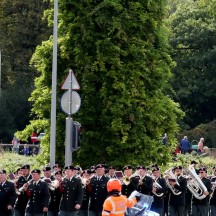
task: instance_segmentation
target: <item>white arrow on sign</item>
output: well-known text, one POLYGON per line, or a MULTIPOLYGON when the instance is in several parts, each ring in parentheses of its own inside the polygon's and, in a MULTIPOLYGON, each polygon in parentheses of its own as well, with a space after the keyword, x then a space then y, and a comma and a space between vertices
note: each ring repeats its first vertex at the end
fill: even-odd
POLYGON ((62 86, 61 89, 69 89, 71 88, 70 73, 72 73, 72 89, 75 90, 79 90, 80 88, 80 86, 74 74, 74 73, 70 68, 69 73, 62 86))

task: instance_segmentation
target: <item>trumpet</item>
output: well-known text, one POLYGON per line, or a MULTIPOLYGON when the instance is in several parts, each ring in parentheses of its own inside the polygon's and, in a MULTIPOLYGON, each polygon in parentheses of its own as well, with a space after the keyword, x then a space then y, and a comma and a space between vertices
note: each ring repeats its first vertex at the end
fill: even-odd
POLYGON ((16 191, 17 195, 20 195, 25 189, 33 180, 32 178, 31 180, 30 180, 21 187, 16 191))
POLYGON ((204 193, 208 191, 206 187, 203 183, 199 176, 197 175, 195 170, 193 166, 191 165, 190 165, 186 168, 186 172, 187 172, 190 177, 191 175, 191 180, 188 180, 187 188, 191 191, 192 195, 197 199, 201 200, 205 198, 207 196, 204 193))
POLYGON ((172 181, 176 181, 176 184, 179 185, 179 183, 178 183, 176 175, 172 172, 172 168, 169 169, 164 172, 164 173, 167 185, 170 189, 174 195, 180 195, 182 192, 178 190, 171 185, 169 181, 172 180, 172 181))

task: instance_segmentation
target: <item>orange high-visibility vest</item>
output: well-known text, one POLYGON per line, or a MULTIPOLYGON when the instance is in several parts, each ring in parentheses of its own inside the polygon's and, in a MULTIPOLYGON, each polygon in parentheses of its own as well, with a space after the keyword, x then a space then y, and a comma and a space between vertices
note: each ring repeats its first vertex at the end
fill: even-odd
POLYGON ((103 205, 103 209, 102 216, 124 216, 125 210, 126 212, 127 207, 132 208, 130 207, 134 206, 137 202, 135 197, 133 200, 127 198, 126 196, 121 195, 119 196, 111 196, 105 200, 104 204, 103 205))

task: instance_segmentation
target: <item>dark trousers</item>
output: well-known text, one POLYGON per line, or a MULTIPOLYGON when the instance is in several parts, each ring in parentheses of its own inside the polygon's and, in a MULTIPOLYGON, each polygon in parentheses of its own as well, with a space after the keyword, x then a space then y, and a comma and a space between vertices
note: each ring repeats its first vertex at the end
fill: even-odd
POLYGON ((78 215, 79 216, 88 216, 88 210, 79 210, 78 215))
POLYGON ((155 208, 151 208, 151 211, 158 213, 160 216, 163 216, 163 211, 164 213, 163 208, 159 208, 153 207, 155 208))
POLYGON ((44 216, 44 213, 30 213, 26 212, 25 215, 26 216, 44 216))
POLYGON ((191 203, 187 204, 186 203, 185 210, 185 215, 187 216, 191 216, 192 214, 192 207, 191 203))
POLYGON ((60 212, 52 211, 48 211, 47 216, 58 216, 58 213, 60 212))
POLYGON ((89 216, 101 216, 102 215, 102 211, 93 211, 89 210, 89 216))
POLYGON ((183 206, 176 206, 178 207, 174 206, 168 206, 168 216, 185 216, 185 207, 183 206))
POLYGON ((16 209, 15 208, 13 216, 24 216, 25 214, 25 210, 24 212, 16 209))
POLYGON ((78 212, 79 211, 64 211, 60 210, 59 215, 60 216, 77 216, 78 212))
POLYGON ((209 206, 207 205, 192 205, 192 216, 208 216, 209 208, 209 206))
POLYGON ((210 216, 215 216, 216 214, 216 205, 210 205, 210 211, 211 209, 210 216))

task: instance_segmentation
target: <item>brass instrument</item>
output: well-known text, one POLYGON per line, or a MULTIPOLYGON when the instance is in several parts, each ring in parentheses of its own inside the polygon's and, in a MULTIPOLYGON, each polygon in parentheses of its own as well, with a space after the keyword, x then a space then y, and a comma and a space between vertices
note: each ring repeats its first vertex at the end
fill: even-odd
POLYGON ((203 193, 208 191, 206 187, 200 178, 197 174, 193 166, 191 165, 189 165, 186 169, 187 174, 192 178, 189 180, 188 181, 187 187, 191 192, 193 196, 197 199, 201 200, 205 198, 207 196, 203 193))
POLYGON ((84 178, 83 179, 82 177, 81 182, 84 188, 85 186, 86 188, 86 184, 87 186, 90 182, 90 179, 84 178))
POLYGON ((53 191, 58 188, 60 184, 58 180, 54 179, 56 180, 51 181, 51 179, 49 178, 44 178, 43 181, 47 183, 48 187, 51 191, 53 191))
POLYGON ((173 180, 176 181, 177 186, 178 185, 180 184, 178 183, 176 175, 173 173, 172 168, 169 169, 164 172, 164 173, 167 185, 170 189, 174 195, 180 195, 182 192, 173 187, 170 183, 169 180, 173 180))
POLYGON ((16 191, 17 195, 20 195, 25 189, 33 180, 32 178, 31 180, 30 180, 21 187, 16 191))
MULTIPOLYGON (((153 187, 158 188, 158 189, 163 187, 156 181, 155 177, 152 177, 153 181, 153 187)), ((161 193, 151 192, 158 197, 162 197, 164 194, 165 193, 161 193)))
POLYGON ((130 183, 130 180, 135 177, 139 177, 141 179, 139 174, 137 173, 139 172, 135 172, 134 174, 129 177, 127 176, 123 176, 121 180, 120 178, 121 183, 127 185, 131 184, 130 183))

